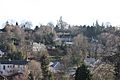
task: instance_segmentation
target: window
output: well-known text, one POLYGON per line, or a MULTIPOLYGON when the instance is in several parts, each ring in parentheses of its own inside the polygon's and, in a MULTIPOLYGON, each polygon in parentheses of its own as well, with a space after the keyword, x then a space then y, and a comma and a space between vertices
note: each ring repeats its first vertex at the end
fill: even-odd
POLYGON ((0 70, 0 74, 3 74, 2 70, 1 72, 0 70))
POLYGON ((5 69, 5 64, 3 67, 4 71, 5 69))
POLYGON ((13 69, 15 66, 16 65, 13 65, 13 69))

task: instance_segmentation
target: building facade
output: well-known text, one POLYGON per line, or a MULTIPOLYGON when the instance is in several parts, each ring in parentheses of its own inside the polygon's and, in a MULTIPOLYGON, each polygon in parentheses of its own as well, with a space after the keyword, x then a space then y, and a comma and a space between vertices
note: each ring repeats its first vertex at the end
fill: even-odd
POLYGON ((29 62, 25 61, 19 60, 16 60, 12 61, 0 61, 0 75, 7 76, 14 75, 12 74, 20 73, 24 74, 26 72, 27 68, 27 63, 29 62))

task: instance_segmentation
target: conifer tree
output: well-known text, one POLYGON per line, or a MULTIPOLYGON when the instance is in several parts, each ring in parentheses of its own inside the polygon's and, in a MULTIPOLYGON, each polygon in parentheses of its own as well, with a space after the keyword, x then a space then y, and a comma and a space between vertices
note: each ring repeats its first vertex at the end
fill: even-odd
POLYGON ((115 70, 114 68, 115 75, 114 73, 115 77, 115 80, 120 80, 120 46, 118 46, 118 51, 115 55, 114 59, 116 59, 115 63, 114 64, 115 70))
POLYGON ((90 71, 86 68, 88 67, 84 64, 81 65, 81 66, 77 68, 75 75, 75 80, 91 80, 91 79, 90 76, 91 78, 90 71))
POLYGON ((42 70, 43 80, 49 80, 50 78, 50 73, 48 69, 49 61, 48 56, 44 54, 43 56, 42 54, 41 61, 41 68, 42 70))

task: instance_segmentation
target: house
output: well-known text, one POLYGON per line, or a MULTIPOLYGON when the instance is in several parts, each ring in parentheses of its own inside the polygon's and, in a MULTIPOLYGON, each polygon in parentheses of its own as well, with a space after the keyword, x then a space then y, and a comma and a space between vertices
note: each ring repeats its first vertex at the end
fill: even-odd
POLYGON ((77 68, 78 67, 68 67, 68 68, 67 72, 69 76, 74 76, 76 72, 77 68))
POLYGON ((68 32, 59 32, 58 34, 57 32, 58 39, 57 37, 54 41, 60 44, 64 43, 66 45, 72 45, 73 43, 73 36, 68 32))
POLYGON ((49 70, 54 73, 62 72, 63 68, 63 66, 60 62, 56 61, 54 62, 50 62, 49 66, 49 70))
POLYGON ((1 57, 6 54, 0 50, 0 57, 1 57))
POLYGON ((0 62, 0 75, 7 76, 14 75, 12 74, 20 73, 24 74, 25 73, 27 69, 27 65, 28 61, 20 60, 7 61, 6 59, 5 61, 3 60, 1 61, 0 62))
POLYGON ((96 60, 94 59, 96 58, 90 58, 92 57, 88 58, 85 58, 84 61, 87 66, 94 67, 94 64, 96 60))
POLYGON ((60 38, 56 38, 52 41, 54 41, 56 45, 61 45, 62 43, 61 39, 60 38))
POLYGON ((40 43, 33 42, 33 48, 32 49, 34 52, 44 50, 46 49, 46 46, 44 44, 40 43))
POLYGON ((90 67, 94 67, 102 62, 101 61, 100 59, 95 60, 97 59, 93 58, 89 57, 91 58, 85 58, 84 61, 86 65, 90 67))

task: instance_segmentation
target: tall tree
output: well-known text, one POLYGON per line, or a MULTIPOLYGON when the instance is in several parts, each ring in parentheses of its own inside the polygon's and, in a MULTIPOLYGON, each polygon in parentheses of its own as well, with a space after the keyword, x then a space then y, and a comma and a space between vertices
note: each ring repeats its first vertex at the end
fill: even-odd
POLYGON ((41 67, 43 76, 43 80, 49 80, 50 78, 50 73, 48 69, 49 61, 49 60, 48 56, 44 54, 43 56, 42 54, 41 61, 41 67))
POLYGON ((114 72, 115 70, 115 75, 114 73, 115 77, 115 80, 120 80, 120 46, 118 46, 118 51, 115 56, 116 62, 115 60, 115 65, 114 68, 115 66, 114 72))
POLYGON ((30 72, 29 76, 30 80, 41 80, 42 78, 42 72, 40 62, 34 61, 36 60, 31 60, 28 65, 28 67, 30 71, 30 72))
POLYGON ((84 64, 81 65, 81 66, 77 68, 75 75, 75 80, 91 80, 91 78, 90 71, 88 70, 86 65, 84 64))
POLYGON ((62 15, 59 20, 57 22, 58 27, 60 27, 60 29, 64 30, 66 26, 67 28, 68 24, 62 20, 62 15))
POLYGON ((76 35, 78 36, 74 38, 74 42, 73 49, 74 50, 76 54, 80 54, 81 60, 84 60, 85 56, 86 57, 89 50, 89 45, 90 45, 88 41, 87 37, 86 37, 81 34, 78 34, 80 35, 76 35))

